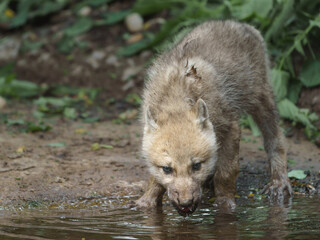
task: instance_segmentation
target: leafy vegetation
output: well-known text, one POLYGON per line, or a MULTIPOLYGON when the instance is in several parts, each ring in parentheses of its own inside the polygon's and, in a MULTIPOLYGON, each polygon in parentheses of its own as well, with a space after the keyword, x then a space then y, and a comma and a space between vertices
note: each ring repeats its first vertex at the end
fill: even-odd
POLYGON ((96 98, 99 92, 99 89, 81 88, 60 85, 48 86, 39 86, 38 84, 27 81, 18 80, 12 72, 12 63, 0 69, 0 96, 25 100, 32 100, 33 104, 36 108, 32 115, 36 120, 29 121, 21 119, 21 116, 14 114, 0 114, 0 121, 10 127, 16 127, 22 132, 28 132, 49 131, 52 127, 46 123, 46 118, 54 116, 62 116, 73 120, 78 119, 82 120, 84 122, 94 122, 100 120, 99 113, 94 112, 97 111, 92 108, 93 102, 96 98), (92 110, 94 113, 92 116, 92 110))

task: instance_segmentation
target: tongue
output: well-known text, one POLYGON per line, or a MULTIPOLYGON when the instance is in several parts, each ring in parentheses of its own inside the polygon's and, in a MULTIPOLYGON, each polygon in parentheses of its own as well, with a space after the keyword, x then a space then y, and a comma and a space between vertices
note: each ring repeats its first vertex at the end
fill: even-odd
POLYGON ((191 207, 180 207, 179 205, 179 209, 182 211, 186 212, 190 212, 191 211, 191 207))

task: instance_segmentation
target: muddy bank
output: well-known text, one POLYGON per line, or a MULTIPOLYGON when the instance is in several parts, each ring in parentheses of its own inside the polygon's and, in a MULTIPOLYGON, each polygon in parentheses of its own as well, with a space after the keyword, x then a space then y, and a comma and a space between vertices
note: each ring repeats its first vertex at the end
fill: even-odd
MULTIPOLYGON (((98 122, 89 124, 75 121, 68 121, 55 117, 52 121, 53 129, 47 132, 31 133, 21 133, 9 128, 3 123, 0 127, 0 205, 12 205, 29 202, 37 201, 49 203, 54 203, 87 198, 118 196, 141 196, 149 175, 145 163, 140 154, 141 129, 137 119, 130 124, 118 124, 111 121, 98 122)), ((260 190, 268 180, 268 168, 265 154, 262 148, 261 139, 253 137, 250 131, 243 129, 240 154, 241 172, 238 181, 238 196, 246 195, 253 189, 260 190)), ((306 179, 294 183, 295 191, 306 193, 320 192, 319 172, 320 168, 320 149, 299 135, 287 139, 288 143, 288 156, 289 170, 294 169, 306 170, 309 175, 306 179), (307 184, 311 184, 315 191, 308 189, 307 184)))

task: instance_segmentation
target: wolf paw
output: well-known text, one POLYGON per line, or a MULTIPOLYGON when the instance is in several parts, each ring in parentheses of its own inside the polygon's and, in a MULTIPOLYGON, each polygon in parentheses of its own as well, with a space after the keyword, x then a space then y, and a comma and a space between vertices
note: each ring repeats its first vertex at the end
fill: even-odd
POLYGON ((231 211, 235 209, 236 207, 235 200, 231 198, 227 197, 217 197, 217 198, 215 202, 215 203, 219 208, 224 210, 231 211))
POLYGON ((275 200, 279 202, 282 202, 284 199, 293 195, 293 193, 290 182, 289 180, 284 180, 272 179, 271 182, 266 185, 262 191, 262 193, 269 195, 272 200, 275 200))
POLYGON ((157 199, 153 199, 143 196, 135 202, 135 204, 138 208, 143 209, 154 209, 158 207, 159 206, 159 202, 158 204, 157 199))

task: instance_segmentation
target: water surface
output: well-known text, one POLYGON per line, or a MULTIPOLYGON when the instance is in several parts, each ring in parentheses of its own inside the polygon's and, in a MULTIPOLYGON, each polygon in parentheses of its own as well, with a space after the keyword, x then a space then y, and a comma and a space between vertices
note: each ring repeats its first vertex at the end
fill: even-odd
POLYGON ((192 216, 185 218, 179 216, 175 210, 168 204, 164 206, 162 211, 147 213, 128 208, 120 204, 113 204, 117 201, 122 203, 127 199, 103 199, 78 203, 72 203, 51 207, 32 209, 1 209, 0 214, 0 240, 13 239, 66 239, 83 240, 116 239, 210 239, 309 239, 320 239, 320 199, 318 195, 311 197, 295 197, 290 204, 283 206, 271 206, 265 201, 238 201, 236 211, 232 214, 222 213, 209 204, 201 206, 192 216), (78 206, 87 206, 83 208, 78 206))

